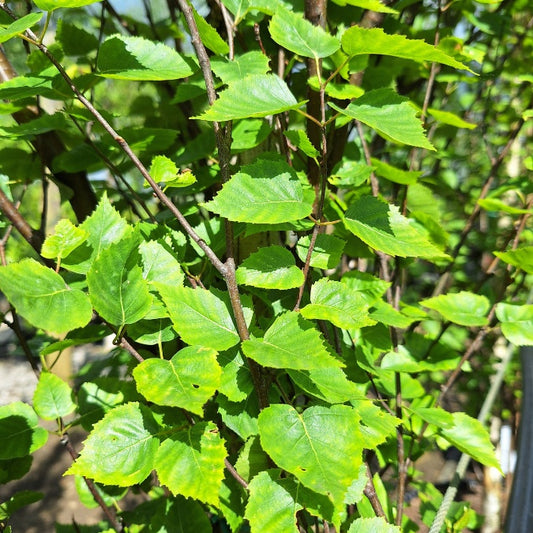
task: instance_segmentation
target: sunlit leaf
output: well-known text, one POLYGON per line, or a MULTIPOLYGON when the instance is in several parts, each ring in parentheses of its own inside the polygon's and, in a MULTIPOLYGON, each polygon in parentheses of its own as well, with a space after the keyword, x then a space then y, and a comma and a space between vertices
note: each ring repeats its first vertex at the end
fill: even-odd
POLYGON ((193 289, 185 287, 170 286, 155 284, 167 307, 175 329, 186 343, 192 345, 201 345, 218 350, 226 350, 237 344, 240 339, 226 304, 212 292, 202 289, 193 289))
POLYGON ((17 263, 13 263, 0 268, 0 289, 16 309, 18 313, 34 326, 56 334, 60 334, 86 325, 92 319, 92 306, 86 294, 80 290, 70 288, 59 274, 28 257, 17 263))
POLYGON ((351 525, 347 533, 400 533, 401 531, 400 527, 390 524, 382 517, 377 517, 373 518, 357 518, 351 525))
POLYGON ((286 312, 277 318, 267 331, 262 339, 245 340, 242 344, 242 349, 246 356, 266 367, 310 370, 315 368, 340 367, 344 365, 329 353, 320 334, 314 327, 312 323, 304 319, 298 312, 286 312))
POLYGON ((387 34, 380 28, 365 28, 358 26, 353 26, 345 31, 341 40, 343 49, 349 56, 373 54, 377 54, 398 57, 419 62, 436 62, 472 72, 469 68, 433 45, 428 44, 422 40, 415 40, 409 39, 402 35, 391 35, 387 34))
POLYGON ((71 413, 76 407, 72 400, 72 391, 68 384, 52 373, 42 371, 39 377, 39 381, 33 396, 33 403, 36 413, 42 418, 46 420, 56 420, 71 413))
POLYGON ((31 13, 18 19, 12 23, 5 27, 0 27, 0 44, 19 34, 24 33, 28 29, 35 25, 42 19, 43 15, 42 13, 31 13))
POLYGON ((62 258, 67 256, 87 239, 88 235, 87 231, 75 226, 67 219, 61 219, 56 225, 54 229, 54 233, 46 238, 42 246, 41 255, 46 258, 55 259, 62 258))
POLYGON ((211 62, 212 70, 225 84, 229 84, 235 81, 251 75, 266 75, 270 69, 268 56, 259 51, 254 50, 241 55, 237 55, 231 60, 225 58, 217 57, 212 58, 211 62))
POLYGON ((298 533, 299 530, 296 525, 296 513, 303 507, 296 502, 294 498, 284 485, 293 482, 289 479, 276 479, 276 471, 268 472, 264 471, 256 476, 249 485, 250 496, 246 509, 245 517, 249 519, 251 533, 298 533))
POLYGON ((368 306, 362 296, 358 293, 342 283, 322 278, 311 286, 311 303, 301 309, 301 314, 306 318, 311 319, 326 320, 341 328, 347 329, 352 328, 359 328, 371 325, 375 323, 368 315, 368 306))
POLYGON ((533 305, 514 305, 501 302, 496 306, 496 315, 501 323, 502 332, 507 339, 512 343, 518 346, 529 346, 533 345, 533 305))
POLYGON ((519 269, 523 270, 529 274, 533 274, 533 246, 526 246, 505 252, 494 252, 494 255, 498 257, 506 263, 514 266, 519 269))
POLYGON ((236 272, 236 279, 238 284, 250 285, 256 287, 271 289, 288 289, 301 286, 304 282, 304 277, 301 270, 295 264, 294 257, 290 251, 280 246, 262 247, 242 262, 236 272))
POLYGON ((303 17, 303 15, 283 9, 278 9, 272 18, 269 25, 269 29, 272 39, 288 50, 304 57, 319 59, 330 56, 340 48, 340 44, 338 39, 325 31, 319 26, 314 25, 303 17))
POLYGON ((471 129, 475 129, 477 125, 466 121, 455 114, 451 112, 447 111, 440 110, 432 108, 428 108, 427 113, 432 116, 438 121, 444 124, 450 125, 459 128, 471 129))
POLYGON ((154 467, 154 461, 159 445, 159 441, 154 435, 157 431, 157 426, 148 408, 136 402, 132 402, 115 408, 109 411, 102 420, 95 424, 91 433, 85 441, 83 449, 80 456, 65 474, 76 474, 88 477, 98 482, 125 487, 140 483, 147 477, 154 467))
POLYGON ((441 428, 440 433, 444 438, 461 451, 469 455, 475 460, 488 466, 492 466, 501 471, 499 463, 496 457, 494 449, 487 431, 479 421, 461 412, 452 413, 454 425, 449 428, 441 428))
POLYGON ((284 81, 276 75, 270 74, 254 74, 231 82, 228 88, 220 93, 220 97, 201 115, 193 118, 209 121, 226 121, 246 118, 263 117, 298 108, 303 104, 298 102, 284 81))
POLYGON ((229 46, 220 36, 214 27, 209 24, 193 7, 193 14, 201 40, 205 47, 217 54, 223 55, 229 53, 229 46))
POLYGON ((149 292, 147 283, 143 277, 142 269, 138 264, 140 257, 138 251, 138 239, 134 236, 129 236, 102 251, 91 267, 87 275, 87 280, 91 301, 95 309, 105 320, 117 326, 134 323, 143 318, 149 312, 152 302, 152 297, 149 292))
POLYGON ((350 5, 364 9, 369 10, 380 13, 387 13, 396 14, 397 11, 383 4, 378 0, 333 0, 336 4, 341 6, 350 5))
POLYGON ((319 493, 328 495, 336 502, 343 502, 346 491, 356 477, 359 467, 362 463, 362 436, 359 429, 359 417, 354 409, 345 405, 323 406, 315 406, 308 408, 301 414, 289 405, 276 404, 264 409, 259 416, 259 432, 262 446, 278 466, 293 474, 307 487, 319 493))
POLYGON ((200 422, 185 430, 175 432, 161 444, 155 459, 155 468, 162 484, 166 486, 173 494, 179 494, 199 500, 203 502, 217 506, 219 502, 219 491, 224 475, 224 460, 227 454, 224 445, 224 441, 220 436, 217 427, 211 422, 206 423, 200 422))
POLYGON ((199 415, 203 414, 203 405, 214 393, 219 386, 221 371, 216 358, 216 351, 209 348, 189 346, 181 350, 170 360, 154 358, 147 359, 135 367, 133 374, 139 392, 149 401, 159 405, 163 405, 180 407, 199 415))
POLYGON ((253 164, 244 166, 223 186, 214 199, 204 205, 207 209, 233 221, 246 222, 257 224, 273 224, 302 219, 306 217, 311 213, 314 198, 314 194, 311 189, 304 188, 292 168, 282 161, 273 161, 265 159, 259 159, 253 164))
POLYGON ((149 81, 181 79, 194 74, 189 64, 175 50, 162 43, 157 43, 138 36, 126 36, 117 34, 107 37, 100 47, 98 58, 98 74, 105 77, 129 80, 149 81))
POLYGON ((423 232, 412 220, 405 217, 400 213, 398 207, 370 196, 363 196, 357 200, 350 206, 345 215, 345 224, 348 229, 371 247, 389 254, 404 257, 445 258, 449 257, 430 241, 423 232))
POLYGON ((490 305, 488 299, 484 296, 465 291, 453 294, 447 294, 425 300, 419 303, 423 306, 434 310, 438 312, 447 320, 454 323, 466 326, 483 326, 487 324, 487 315, 490 305))
MULTIPOLYGON (((311 254, 310 266, 317 268, 324 269, 335 268, 339 262, 346 243, 347 242, 333 235, 319 233, 316 239, 314 247, 311 254)), ((309 249, 310 243, 310 235, 299 238, 296 249, 299 258, 305 263, 309 249)))
POLYGON ((75 8, 84 6, 100 2, 101 0, 34 0, 34 3, 41 9, 47 11, 51 11, 60 8, 75 8))
POLYGON ((379 133, 399 143, 434 150, 436 150, 426 137, 421 121, 417 116, 417 112, 408 99, 399 95, 392 89, 385 88, 369 91, 351 103, 344 109, 332 103, 328 104, 335 110, 369 126, 379 133))
POLYGON ((355 383, 349 380, 341 368, 333 367, 328 367, 309 370, 298 370, 288 369, 287 372, 293 382, 304 391, 314 397, 332 404, 339 403, 343 403, 362 396, 355 383))
POLYGON ((424 173, 420 171, 410 171, 402 170, 386 163, 376 158, 371 158, 371 161, 377 175, 385 178, 393 182, 406 185, 410 185, 416 183, 417 179, 424 173))

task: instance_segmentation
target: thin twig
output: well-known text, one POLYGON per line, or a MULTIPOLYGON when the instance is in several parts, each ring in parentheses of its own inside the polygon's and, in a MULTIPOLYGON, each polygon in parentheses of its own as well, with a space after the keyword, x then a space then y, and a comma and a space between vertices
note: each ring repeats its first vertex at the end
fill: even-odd
POLYGON ((245 479, 241 476, 231 464, 227 458, 225 458, 224 461, 225 466, 228 471, 244 489, 248 490, 248 484, 245 479))

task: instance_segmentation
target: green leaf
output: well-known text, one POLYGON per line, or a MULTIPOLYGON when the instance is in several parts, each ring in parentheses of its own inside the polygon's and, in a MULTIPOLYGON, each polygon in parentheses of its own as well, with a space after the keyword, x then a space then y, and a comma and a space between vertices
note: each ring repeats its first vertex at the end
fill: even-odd
POLYGON ((525 209, 517 208, 507 204, 503 201, 497 198, 483 198, 485 199, 480 199, 476 202, 484 209, 490 211, 500 211, 505 213, 518 215, 527 214, 533 214, 533 209, 525 209))
POLYGON ((141 267, 137 264, 140 257, 138 251, 138 239, 134 234, 122 239, 111 247, 104 249, 92 265, 87 275, 87 280, 91 301, 96 311, 107 321, 117 326, 135 323, 144 317, 150 309, 152 302, 152 297, 149 292, 147 283, 144 279, 141 267))
POLYGON ((86 325, 92 319, 92 306, 86 294, 79 290, 69 288, 59 274, 32 259, 28 258, 16 263, 0 268, 0 289, 14 306, 19 314, 34 326, 55 334, 60 334, 86 325))
POLYGON ((99 377, 91 381, 87 381, 82 384, 78 392, 78 408, 81 418, 80 420, 83 427, 88 430, 92 429, 93 424, 104 417, 107 412, 116 407, 127 402, 140 399, 133 382, 125 382, 115 377, 99 377))
POLYGON ((263 339, 246 340, 242 344, 242 350, 246 356, 256 361, 261 365, 269 367, 307 370, 330 367, 340 367, 344 365, 329 353, 320 334, 314 327, 312 323, 304 319, 298 312, 286 312, 277 318, 266 332, 263 339))
POLYGON ((205 423, 201 422, 185 430, 176 432, 162 443, 157 453, 155 467, 160 481, 174 494, 179 494, 199 500, 208 504, 219 506, 219 492, 224 476, 224 460, 227 454, 217 427, 211 422, 205 423))
POLYGON ((284 485, 293 482, 289 479, 274 479, 278 476, 276 471, 264 471, 253 478, 249 485, 249 498, 245 513, 245 517, 249 520, 251 533, 298 533, 296 522, 296 514, 302 507, 284 485))
POLYGON ((343 50, 350 56, 376 54, 397 57, 408 59, 419 62, 434 62, 444 64, 452 67, 458 69, 466 70, 472 72, 469 68, 433 45, 429 45, 422 40, 416 40, 408 39, 402 35, 391 35, 387 34, 380 28, 364 28, 357 26, 353 26, 345 31, 341 39, 343 50))
POLYGON ((435 361, 428 358, 420 357, 420 354, 413 355, 405 346, 398 346, 398 350, 389 352, 384 355, 380 365, 383 370, 389 370, 399 372, 422 372, 426 371, 431 372, 439 370, 451 370, 455 368, 457 363, 456 358, 450 358, 439 361, 435 361))
POLYGON ((374 303, 374 308, 370 313, 370 318, 389 326, 403 329, 409 327, 415 320, 415 318, 407 316, 396 310, 393 306, 382 300, 379 300, 374 303))
POLYGON ((343 275, 341 282, 345 284, 352 289, 361 293, 369 305, 375 304, 375 302, 381 298, 391 284, 368 273, 356 271, 352 271, 343 275))
POLYGON ((189 346, 181 350, 169 360, 149 358, 145 360, 135 367, 133 374, 139 392, 149 401, 159 405, 174 406, 183 408, 201 416, 203 412, 203 406, 217 389, 220 383, 221 370, 216 359, 217 352, 209 348, 189 346))
MULTIPOLYGON (((12 497, 0 504, 0 521, 2 521, 2 527, 4 528, 3 522, 19 509, 23 507, 39 501, 44 497, 44 493, 33 491, 24 490, 19 492, 18 492, 12 497)), ((7 525, 7 533, 11 531, 7 525)))
POLYGON ((394 14, 398 13, 396 10, 391 8, 384 5, 378 0, 333 0, 336 4, 341 6, 350 5, 364 9, 369 10, 380 13, 389 13, 394 14))
MULTIPOLYGON (((174 532, 178 533, 212 533, 213 529, 210 520, 202 506, 199 502, 187 498, 177 496, 171 499, 169 498, 163 500, 166 505, 166 509, 161 512, 156 512, 152 514, 148 532, 169 533, 174 532)), ((161 501, 161 498, 154 501, 161 501)))
POLYGON ((45 11, 52 11, 59 8, 73 8, 80 7, 100 2, 102 0, 34 0, 34 3, 41 9, 45 11))
POLYGON ((42 371, 37 386, 33 396, 33 403, 36 413, 42 418, 46 420, 54 420, 67 415, 71 413, 76 407, 71 398, 72 392, 68 384, 52 373, 42 371))
POLYGON ((435 407, 411 407, 409 409, 423 420, 440 428, 446 429, 454 427, 454 419, 451 413, 448 412, 441 408, 435 407))
POLYGON ((39 22, 43 18, 43 13, 31 13, 16 20, 12 23, 7 26, 0 29, 0 44, 18 35, 23 33, 30 28, 39 22))
POLYGON ((244 54, 236 56, 233 60, 217 57, 212 58, 211 65, 213 72, 222 80, 224 84, 230 84, 247 76, 254 75, 266 75, 270 69, 268 56, 259 51, 251 51, 244 54))
POLYGON ((98 72, 101 76, 126 80, 152 81, 181 79, 192 75, 193 71, 188 63, 173 49, 161 43, 156 43, 138 36, 125 36, 117 34, 107 37, 100 47, 97 66, 98 72))
POLYGON ((91 33, 73 24, 67 22, 63 19, 58 19, 56 36, 57 40, 61 45, 62 49, 66 55, 79 56, 84 56, 97 49, 99 44, 97 37, 91 33))
POLYGON ((333 281, 324 278, 313 284, 311 288, 311 303, 305 306, 301 311, 302 316, 309 319, 326 320, 340 328, 346 329, 363 327, 375 324, 375 321, 369 318, 367 305, 364 298, 341 282, 333 281))
POLYGON ((99 256, 100 252, 114 243, 118 241, 131 231, 131 228, 111 204, 105 191, 96 209, 78 228, 88 233, 87 242, 78 247, 66 257, 62 260, 62 266, 69 270, 77 273, 86 274, 95 258, 99 256))
POLYGON ((319 26, 314 25, 298 13, 294 13, 285 9, 277 9, 269 25, 269 30, 273 40, 288 50, 304 57, 313 58, 317 61, 320 58, 328 57, 334 53, 341 47, 338 39, 324 30, 319 26))
POLYGON ((192 118, 210 121, 226 121, 254 117, 259 118, 299 108, 303 103, 298 103, 285 82, 277 76, 272 74, 254 74, 236 80, 229 84, 229 88, 221 92, 219 97, 203 114, 192 118))
POLYGON ((231 149, 232 153, 241 152, 260 145, 264 141, 265 141, 272 131, 271 127, 266 120, 260 119, 245 119, 237 122, 232 129, 232 142, 231 149))
POLYGON ((242 262, 236 272, 236 279, 238 284, 250 285, 256 287, 268 289, 278 289, 280 290, 293 288, 301 286, 305 280, 302 272, 295 264, 294 257, 290 251, 280 246, 271 246, 261 248, 242 262))
POLYGON ((488 299, 484 296, 465 291, 454 294, 447 294, 421 301, 421 305, 438 312, 447 320, 454 323, 470 327, 475 326, 483 326, 488 324, 487 314, 490 306, 488 299))
POLYGON ((311 214, 314 198, 314 194, 311 189, 304 188, 292 168, 282 161, 274 161, 266 159, 258 159, 254 164, 246 165, 225 184, 214 199, 204 204, 206 208, 229 220, 259 224, 274 224, 302 219, 311 214))
POLYGON ((25 457, 37 450, 46 444, 48 437, 48 432, 43 428, 39 427, 38 422, 38 418, 34 410, 28 405, 20 401, 16 401, 4 406, 0 406, 0 459, 13 459, 25 457))
POLYGON ((533 274, 533 246, 524 246, 526 247, 519 248, 505 252, 494 252, 495 256, 499 257, 502 261, 528 273, 529 274, 533 274))
POLYGON ((348 380, 342 369, 334 367, 328 368, 320 368, 309 370, 296 370, 288 369, 287 372, 293 382, 305 392, 319 399, 331 404, 342 403, 352 400, 362 395, 353 381, 348 380))
POLYGON ((422 230, 411 220, 401 215, 397 206, 389 204, 371 196, 362 196, 351 205, 345 215, 345 225, 351 232, 371 247, 393 256, 408 257, 439 258, 449 258, 446 254, 430 242, 422 230))
POLYGON ((453 126, 458 128, 475 129, 477 125, 466 121, 461 118, 455 114, 448 111, 439 110, 432 108, 427 109, 428 114, 432 116, 441 123, 453 126))
POLYGON ((184 274, 179 263, 173 255, 168 251, 168 247, 157 241, 143 241, 139 247, 143 265, 143 277, 150 285, 155 283, 173 286, 183 285, 184 279, 184 274))
POLYGON ((258 434, 247 440, 239 452, 239 456, 235 464, 235 468, 240 475, 248 482, 255 476, 264 471, 271 468, 272 464, 268 456, 261 447, 258 434))
POLYGON ((52 259, 60 259, 69 255, 75 249, 87 240, 88 235, 87 231, 75 226, 67 219, 61 219, 56 225, 54 229, 54 234, 47 237, 44 242, 41 251, 41 256, 52 259))
POLYGON ((179 170, 176 165, 172 160, 167 157, 163 155, 156 155, 152 160, 149 173, 156 182, 168 182, 174 180, 178 174, 179 170))
POLYGON ((224 395, 230 400, 234 402, 239 402, 247 398, 254 388, 249 369, 238 349, 234 348, 225 352, 219 354, 218 359, 219 363, 222 368, 221 380, 219 390, 224 395))
POLYGON ((377 133, 398 143, 425 148, 431 150, 436 150, 425 135, 422 123, 417 116, 417 111, 407 98, 399 95, 392 89, 383 88, 369 91, 351 103, 344 110, 333 103, 328 104, 335 110, 351 118, 359 121, 373 128, 377 133))
POLYGON ((501 471, 500 466, 495 454, 488 432, 480 422, 464 413, 460 412, 452 413, 454 425, 450 428, 442 428, 439 433, 449 442, 463 452, 467 454, 477 461, 488 466, 492 466, 501 471))
POLYGON ((254 435, 258 435, 257 417, 259 413, 259 409, 257 395, 253 394, 248 397, 244 402, 231 402, 222 395, 217 396, 218 411, 220 414, 224 425, 230 429, 240 437, 243 441, 254 435))
POLYGON ((239 336, 225 302, 208 290, 168 286, 155 284, 168 310, 175 329, 186 343, 192 345, 202 345, 219 351, 226 350, 237 344, 240 340, 239 336))
POLYGON ((295 146, 301 150, 305 155, 311 158, 317 158, 320 154, 318 150, 314 146, 311 142, 305 131, 299 129, 297 130, 287 130, 283 132, 284 136, 295 146))
POLYGON ((363 423, 360 427, 363 437, 364 447, 368 449, 374 449, 388 439, 396 435, 396 427, 402 423, 400 419, 391 415, 382 408, 376 405, 371 401, 366 398, 351 401, 352 405, 361 418, 363 423))
POLYGON ((222 55, 229 53, 229 46, 220 36, 213 26, 212 26, 193 8, 193 15, 200 35, 201 41, 205 47, 217 54, 222 55))
POLYGON ((501 302, 496 307, 496 317, 500 320, 502 332, 508 341, 518 346, 529 346, 533 345, 533 305, 514 305, 501 302))
MULTIPOLYGON (((326 269, 335 268, 338 264, 345 246, 347 242, 332 235, 324 234, 318 234, 315 243, 311 256, 310 265, 315 268, 326 269)), ((306 261, 310 243, 310 236, 303 236, 298 241, 296 249, 299 258, 304 262, 306 261)))
POLYGON ((373 518, 359 518, 354 521, 349 528, 348 533, 401 533, 400 527, 387 523, 385 519, 381 517, 377 517, 373 518))
POLYGON ((307 487, 319 493, 328 495, 337 503, 341 504, 348 489, 357 476, 358 469, 362 463, 362 437, 359 428, 359 417, 354 409, 345 405, 323 406, 315 406, 308 408, 300 415, 292 406, 275 404, 265 409, 259 414, 259 428, 261 445, 279 467, 293 474, 307 487))
POLYGON ((65 474, 75 474, 85 476, 101 483, 125 487, 140 483, 150 474, 154 467, 154 462, 159 445, 159 440, 153 436, 157 431, 157 426, 148 408, 136 402, 132 402, 112 409, 108 412, 101 421, 95 424, 93 430, 85 441, 84 446, 80 456, 65 474))
POLYGON ((375 158, 371 158, 371 161, 377 175, 385 178, 395 183, 407 185, 413 185, 423 173, 422 171, 408 171, 399 169, 375 158))

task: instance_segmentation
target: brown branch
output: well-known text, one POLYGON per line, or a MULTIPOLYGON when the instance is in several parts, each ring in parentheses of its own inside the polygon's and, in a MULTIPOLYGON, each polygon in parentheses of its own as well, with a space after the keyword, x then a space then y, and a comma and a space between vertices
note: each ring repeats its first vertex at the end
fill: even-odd
POLYGON ((228 471, 244 489, 248 490, 248 484, 245 479, 241 476, 231 464, 227 458, 225 458, 224 461, 225 466, 228 471))
MULTIPOLYGON (((72 173, 62 171, 51 173, 56 181, 72 190, 73 194, 69 201, 77 218, 80 222, 90 215, 97 205, 96 196, 88 180, 85 172, 76 172, 72 173)), ((57 133, 52 130, 35 136, 31 143, 43 164, 51 170, 54 158, 65 152, 66 148, 57 133)), ((1 46, 0 49, 0 80, 5 81, 15 78, 17 75, 10 63, 1 46)), ((18 124, 28 123, 40 115, 40 110, 35 107, 28 107, 13 113, 13 117, 18 124)), ((9 9, 1 3, 0 8, 13 16, 9 9)))
POLYGON ((44 241, 42 234, 38 231, 33 229, 19 212, 13 203, 9 199, 4 192, 0 188, 0 210, 23 237, 39 255, 44 241))
POLYGON ((363 491, 364 494, 368 499, 377 517, 382 517, 386 518, 386 516, 380 501, 379 500, 373 481, 372 475, 370 469, 370 467, 366 464, 368 480, 363 491))

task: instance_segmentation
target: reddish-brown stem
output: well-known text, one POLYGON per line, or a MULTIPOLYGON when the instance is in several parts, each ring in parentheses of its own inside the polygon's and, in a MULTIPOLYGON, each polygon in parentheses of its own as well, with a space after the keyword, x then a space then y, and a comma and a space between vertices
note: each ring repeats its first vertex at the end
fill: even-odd
MULTIPOLYGON (((236 281, 235 274, 236 267, 235 262, 233 224, 225 219, 226 253, 226 263, 221 263, 223 270, 219 270, 225 280, 239 336, 242 341, 249 339, 249 334, 236 281)), ((203 74, 209 102, 212 106, 217 97, 209 57, 201 39, 194 17, 193 10, 187 0, 177 0, 179 7, 183 13, 191 34, 191 40, 203 74)), ((213 121, 213 127, 216 140, 222 183, 228 182, 230 175, 231 122, 224 129, 219 122, 213 121)), ((248 364, 261 409, 269 406, 268 387, 260 366, 253 361, 248 359, 248 364)))
POLYGON ((19 212, 13 203, 9 200, 4 192, 0 188, 0 210, 28 243, 32 246, 32 247, 39 255, 43 242, 43 236, 37 231, 33 229, 19 212))
POLYGON ((366 467, 367 469, 367 475, 368 479, 363 492, 369 501, 377 517, 382 517, 386 518, 386 516, 380 501, 377 494, 373 481, 371 472, 369 467, 367 463, 366 467))
POLYGON ((248 490, 248 484, 245 479, 241 476, 231 464, 227 458, 225 458, 224 462, 225 466, 228 471, 245 490, 248 490))

